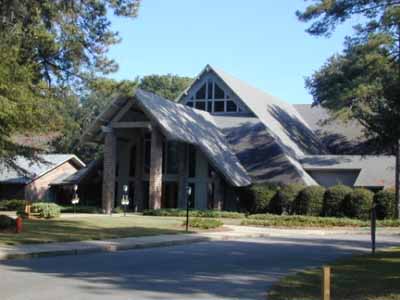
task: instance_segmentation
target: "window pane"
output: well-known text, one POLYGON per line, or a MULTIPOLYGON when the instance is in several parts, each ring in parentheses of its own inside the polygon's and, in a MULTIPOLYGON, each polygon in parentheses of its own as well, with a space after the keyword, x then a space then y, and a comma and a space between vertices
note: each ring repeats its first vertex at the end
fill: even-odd
POLYGON ((224 112, 224 101, 215 101, 214 104, 214 112, 224 112))
POLYGON ((212 111, 212 102, 210 101, 208 102, 207 103, 207 111, 211 113, 212 111))
POLYGON ((206 109, 205 106, 206 105, 204 101, 200 102, 196 102, 196 105, 195 106, 197 109, 204 110, 206 109))
POLYGON ((212 99, 213 97, 212 91, 213 87, 213 83, 210 79, 208 82, 208 90, 207 99, 212 99))
POLYGON ((237 106, 236 106, 235 102, 231 101, 227 101, 227 112, 236 112, 237 110, 237 106))
POLYGON ((151 145, 151 141, 149 140, 145 140, 144 152, 144 168, 145 174, 149 174, 150 166, 151 145))
POLYGON ((193 102, 187 102, 187 106, 192 107, 193 107, 193 102))
POLYGON ((134 177, 135 176, 136 160, 136 147, 134 146, 132 146, 130 150, 130 160, 129 171, 129 175, 130 177, 134 177))
POLYGON ((215 97, 213 98, 218 99, 223 99, 225 98, 225 94, 223 90, 215 83, 214 89, 215 97))
POLYGON ((197 91, 196 95, 196 99, 205 99, 206 97, 206 83, 204 83, 201 88, 197 91))
POLYGON ((177 148, 177 144, 172 142, 169 142, 167 148, 168 148, 167 151, 168 151, 167 156, 167 174, 177 174, 178 172, 178 165, 177 148))
POLYGON ((195 177, 196 175, 196 148, 190 144, 188 152, 188 161, 189 177, 195 177))

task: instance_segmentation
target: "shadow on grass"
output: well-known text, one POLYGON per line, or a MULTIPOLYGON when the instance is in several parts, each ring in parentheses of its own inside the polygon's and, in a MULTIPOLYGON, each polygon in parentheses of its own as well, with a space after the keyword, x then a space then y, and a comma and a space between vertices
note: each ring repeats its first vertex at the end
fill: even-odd
POLYGON ((11 233, 0 233, 0 244, 7 245, 34 244, 40 243, 61 242, 88 240, 98 240, 116 238, 145 236, 163 234, 175 234, 183 231, 176 225, 169 224, 165 225, 161 224, 148 224, 148 226, 142 226, 136 223, 130 224, 128 217, 124 220, 115 218, 111 219, 101 218, 103 219, 91 219, 86 221, 78 220, 28 220, 24 221, 23 232, 19 234, 11 233))
MULTIPOLYGON (((54 286, 62 285, 64 290, 79 295, 85 299, 120 299, 128 294, 131 299, 171 299, 179 297, 195 299, 199 295, 209 295, 213 297, 249 299, 265 299, 266 291, 273 283, 289 273, 297 272, 305 268, 316 267, 342 256, 368 251, 369 240, 354 240, 348 239, 330 239, 322 242, 317 239, 281 239, 277 238, 250 240, 222 241, 179 246, 87 255, 44 258, 29 260, 3 261, 0 265, 0 273, 16 283, 21 276, 29 279, 26 285, 31 296, 41 292, 38 287, 41 280, 47 280, 49 289, 54 286)), ((361 264, 349 279, 357 282, 360 273, 365 273, 365 268, 361 264)), ((1 286, 5 283, 0 282, 0 287, 6 298, 8 292, 15 293, 14 286, 1 286)), ((395 264, 391 273, 384 276, 395 276, 399 266, 395 264)), ((304 277, 305 285, 314 278, 304 277)), ((381 243, 381 247, 393 245, 391 243, 381 243)), ((320 290, 319 284, 314 287, 318 294, 320 290)), ((59 300, 67 299, 64 295, 59 295, 59 300)), ((352 291, 351 283, 348 289, 352 291)))
MULTIPOLYGON (((332 288, 331 286, 332 299, 354 300, 361 299, 400 299, 400 284, 399 286, 400 275, 399 271, 400 265, 400 248, 380 252, 375 255, 366 255, 358 256, 348 259, 342 259, 332 264, 332 288)), ((279 283, 273 286, 268 295, 268 299, 272 300, 295 299, 317 299, 321 296, 320 289, 322 277, 320 269, 310 269, 282 279, 279 283)))

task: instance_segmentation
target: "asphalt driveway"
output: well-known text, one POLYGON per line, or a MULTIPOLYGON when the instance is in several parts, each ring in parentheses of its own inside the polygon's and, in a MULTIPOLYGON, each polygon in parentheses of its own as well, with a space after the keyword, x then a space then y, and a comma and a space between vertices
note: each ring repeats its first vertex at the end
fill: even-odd
MULTIPOLYGON (((369 235, 336 234, 326 236, 280 237, 207 242, 178 246, 76 256, 65 256, 0 262, 0 300, 90 300, 169 299, 265 299, 265 293, 269 286, 281 276, 306 267, 318 266, 338 257, 368 251, 369 243, 369 235)), ((400 236, 379 237, 378 247, 400 245, 400 236)))

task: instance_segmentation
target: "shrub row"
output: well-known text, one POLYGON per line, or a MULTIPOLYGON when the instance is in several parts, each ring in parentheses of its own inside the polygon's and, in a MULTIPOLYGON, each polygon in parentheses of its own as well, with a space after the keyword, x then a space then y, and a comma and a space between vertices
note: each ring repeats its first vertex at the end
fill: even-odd
MULTIPOLYGON (((217 219, 212 219, 192 218, 194 219, 189 219, 189 227, 203 229, 212 229, 220 227, 223 225, 223 224, 224 223, 217 219)), ((182 226, 186 226, 186 221, 184 221, 182 226)))
POLYGON ((0 211, 15 211, 23 209, 25 207, 26 201, 24 200, 15 199, 12 199, 8 200, 4 200, 0 201, 0 211))
MULTIPOLYGON (((370 226, 370 222, 365 220, 360 220, 347 218, 327 217, 304 216, 296 215, 285 215, 281 216, 270 214, 254 214, 256 215, 251 215, 246 219, 241 222, 242 225, 265 226, 278 227, 331 227, 335 226, 340 227, 366 227, 370 226)), ((377 225, 384 227, 396 227, 400 226, 400 220, 381 220, 383 221, 378 221, 377 225)))
POLYGON ((75 211, 73 206, 60 206, 61 212, 62 213, 73 213, 74 211, 77 213, 84 213, 91 214, 102 213, 102 209, 100 207, 94 206, 81 206, 79 205, 75 207, 75 211))
MULTIPOLYGON (((244 218, 246 214, 235 212, 224 211, 210 210, 203 210, 205 211, 197 210, 190 210, 189 215, 193 217, 204 218, 244 218)), ((186 210, 182 209, 158 209, 156 210, 147 210, 143 211, 143 215, 152 216, 165 216, 178 217, 182 217, 186 216, 186 210)))
POLYGON ((246 204, 241 206, 252 214, 263 213, 282 214, 286 215, 290 214, 316 216, 341 217, 368 219, 370 215, 370 210, 375 201, 378 219, 394 218, 395 214, 395 196, 393 191, 389 190, 380 191, 375 194, 369 190, 361 188, 353 188, 342 185, 337 185, 326 189, 320 186, 311 186, 307 187, 297 184, 282 186, 267 184, 253 186, 245 192, 241 194, 241 202, 246 204))

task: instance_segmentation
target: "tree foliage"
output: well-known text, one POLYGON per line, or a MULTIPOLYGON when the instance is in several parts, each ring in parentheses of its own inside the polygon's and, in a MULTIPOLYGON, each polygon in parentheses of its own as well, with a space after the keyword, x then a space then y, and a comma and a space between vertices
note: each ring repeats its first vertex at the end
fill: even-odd
POLYGON ((179 95, 182 92, 189 86, 193 79, 189 77, 183 77, 170 74, 165 75, 152 75, 144 76, 140 81, 139 87, 144 90, 151 92, 170 100, 175 100, 179 95))
POLYGON ((117 34, 110 29, 109 12, 119 16, 136 17, 140 0, 105 0, 91 1, 39 0, 24 1, 20 0, 5 0, 0 2, 0 159, 11 162, 14 155, 21 154, 32 157, 36 150, 13 142, 12 136, 20 132, 36 134, 59 129, 64 124, 65 116, 58 116, 66 104, 67 110, 72 108, 71 103, 77 104, 75 96, 95 75, 116 70, 116 63, 106 57, 108 48, 119 41, 117 34))

